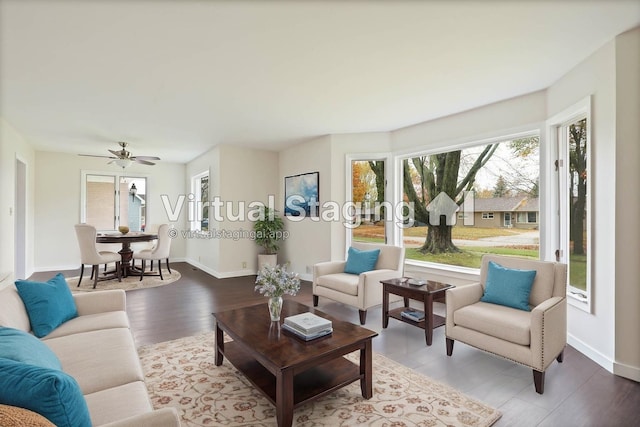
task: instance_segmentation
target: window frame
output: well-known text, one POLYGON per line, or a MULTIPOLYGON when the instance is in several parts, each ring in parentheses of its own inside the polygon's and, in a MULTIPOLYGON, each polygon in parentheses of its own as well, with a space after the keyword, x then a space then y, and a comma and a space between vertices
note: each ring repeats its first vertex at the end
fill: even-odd
POLYGON ((210 201, 211 187, 211 181, 210 172, 208 169, 195 174, 190 177, 191 193, 189 208, 189 214, 190 230, 197 232, 208 232, 210 229, 210 212, 208 212, 207 217, 208 221, 208 230, 202 230, 203 212, 201 208, 199 216, 196 209, 199 207, 203 208, 202 203, 201 182, 205 176, 209 182, 208 189, 207 200, 210 201))
MULTIPOLYGON (((550 168, 553 172, 549 178, 554 192, 553 202, 550 208, 556 212, 557 223, 550 232, 556 247, 558 256, 555 260, 565 263, 570 267, 569 258, 569 241, 568 234, 569 220, 568 203, 564 203, 568 198, 569 181, 568 176, 569 142, 565 132, 561 132, 562 128, 566 129, 572 124, 579 120, 586 119, 586 166, 589 176, 593 176, 592 139, 591 95, 581 100, 547 120, 546 125, 549 144, 553 149, 551 163, 558 161, 558 168, 550 168)), ((592 193, 593 186, 592 179, 587 179, 587 200, 585 205, 586 215, 587 256, 586 267, 586 289, 584 290, 571 286, 569 282, 569 268, 567 272, 567 298, 568 304, 593 315, 593 282, 592 278, 593 260, 593 244, 592 221, 593 202, 592 193), (584 298, 579 295, 585 294, 584 298)))
POLYGON ((145 200, 146 204, 145 211, 145 223, 149 225, 149 193, 149 175, 142 173, 127 173, 124 169, 121 171, 113 171, 81 170, 80 219, 80 223, 86 223, 87 215, 87 189, 86 184, 87 176, 92 175, 114 177, 115 181, 114 194, 114 221, 115 227, 112 229, 97 229, 98 232, 111 232, 117 230, 121 224, 120 219, 120 196, 119 183, 122 178, 145 179, 145 200))
MULTIPOLYGON (((367 153, 345 154, 345 180, 346 184, 345 193, 345 201, 351 204, 353 191, 352 178, 353 174, 352 165, 354 161, 385 161, 385 202, 391 202, 396 197, 391 192, 391 187, 388 185, 392 178, 393 168, 393 158, 390 153, 386 152, 380 153, 367 153)), ((394 241, 395 226, 393 228, 393 211, 385 217, 385 243, 394 241)), ((353 242, 353 229, 345 226, 345 254, 347 254, 349 248, 353 242)))
MULTIPOLYGON (((550 167, 546 161, 545 146, 546 142, 544 128, 544 122, 540 122, 498 133, 493 136, 482 138, 475 137, 443 141, 432 147, 421 147, 403 150, 394 153, 393 158, 392 192, 394 205, 401 203, 404 194, 403 185, 403 159, 419 156, 426 156, 451 151, 468 149, 479 146, 510 141, 516 139, 534 136, 539 136, 539 152, 538 163, 540 182, 540 191, 544 191, 545 185, 542 172, 550 167)), ((405 266, 412 267, 425 268, 436 272, 441 271, 450 274, 479 274, 480 269, 476 268, 424 261, 405 258, 405 266)), ((544 259, 544 255, 548 252, 546 248, 547 244, 545 225, 542 221, 545 217, 541 211, 539 217, 540 221, 539 226, 540 233, 539 248, 539 259, 544 259)), ((398 221, 393 221, 393 244, 404 247, 403 236, 403 230, 398 221)), ((474 214, 479 212, 475 210, 474 214)))

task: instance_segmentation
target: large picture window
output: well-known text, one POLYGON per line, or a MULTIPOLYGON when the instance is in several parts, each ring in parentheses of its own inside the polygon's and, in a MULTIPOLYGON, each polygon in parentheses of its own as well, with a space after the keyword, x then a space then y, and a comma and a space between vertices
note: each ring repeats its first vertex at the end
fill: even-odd
POLYGON ((402 242, 406 249, 406 258, 413 261, 445 264, 463 267, 479 268, 482 255, 490 253, 539 259, 538 201, 539 193, 539 138, 536 133, 511 139, 497 140, 491 143, 466 147, 452 151, 415 153, 400 159, 403 201, 413 203, 415 215, 413 226, 403 228, 402 242), (516 217, 525 221, 515 221, 516 217))

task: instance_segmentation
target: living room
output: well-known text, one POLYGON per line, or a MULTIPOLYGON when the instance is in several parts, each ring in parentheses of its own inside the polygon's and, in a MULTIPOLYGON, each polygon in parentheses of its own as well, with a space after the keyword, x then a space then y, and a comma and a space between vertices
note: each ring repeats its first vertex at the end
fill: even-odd
MULTIPOLYGON (((168 153, 154 166, 132 165, 126 173, 147 177, 149 190, 148 216, 155 222, 169 222, 167 211, 160 198, 164 193, 174 208, 180 196, 191 192, 191 177, 206 170, 210 175, 210 192, 236 208, 242 203, 265 201, 273 194, 278 211, 284 204, 283 182, 286 176, 319 171, 320 200, 347 203, 348 156, 374 155, 392 159, 417 148, 442 149, 528 132, 536 132, 543 143, 551 140, 552 123, 580 103, 588 102, 592 123, 592 268, 593 297, 587 310, 570 304, 568 312, 568 343, 610 373, 640 382, 640 341, 636 326, 640 324, 637 256, 640 232, 635 216, 640 204, 635 185, 640 180, 638 169, 638 80, 639 44, 638 11, 634 2, 617 1, 613 20, 622 20, 620 32, 591 46, 587 55, 577 58, 567 70, 542 88, 523 83, 515 96, 491 97, 490 91, 500 92, 499 81, 483 93, 487 103, 470 105, 426 119, 418 110, 396 127, 319 130, 291 144, 284 140, 275 145, 242 142, 245 135, 238 131, 233 140, 201 140, 197 154, 180 161, 181 139, 155 145, 144 133, 144 127, 152 128, 153 118, 138 129, 129 149, 137 155, 168 153)), ((43 110, 31 110, 39 118, 56 109, 54 69, 50 79, 30 81, 27 73, 18 85, 2 76, 0 218, 0 272, 16 270, 16 263, 23 262, 24 278, 35 272, 77 269, 80 253, 73 235, 73 225, 79 222, 82 199, 81 171, 116 171, 105 159, 78 156, 78 154, 108 154, 107 149, 114 149, 129 123, 96 122, 81 114, 89 101, 81 97, 84 79, 80 76, 73 100, 58 92, 62 104, 75 103, 78 114, 74 144, 66 148, 58 144, 54 126, 45 127, 52 133, 43 135, 25 126, 19 110, 41 104, 43 110), (16 250, 17 174, 16 159, 25 165, 24 257, 16 250), (16 89, 32 83, 53 89, 45 99, 16 89)), ((314 221, 309 218, 302 221, 285 221, 289 235, 277 256, 305 279, 310 279, 310 266, 322 261, 344 259, 349 238, 341 221, 314 221)), ((256 274, 258 247, 249 239, 200 239, 178 238, 172 242, 171 260, 186 262, 220 279, 256 274)), ((428 265, 410 265, 405 269, 463 284, 473 279, 476 274, 428 265)), ((554 158, 549 148, 541 150, 541 194, 550 194, 554 158)), ((544 259, 553 259, 553 220, 541 229, 541 253, 544 259)), ((234 231, 252 229, 251 220, 235 221, 224 218, 215 228, 234 231)), ((19 52, 20 42, 3 36, 2 63, 6 67, 5 52, 19 52)), ((190 229, 187 208, 172 225, 180 231, 190 229)), ((542 215, 552 218, 551 202, 542 200, 542 215)), ((334 105, 331 92, 312 102, 334 105)), ((191 120, 211 121, 211 113, 197 113, 191 120)), ((245 86, 237 89, 242 92, 253 90, 249 75, 245 86)), ((168 94, 163 102, 180 99, 179 92, 168 94)), ((63 54, 71 56, 83 46, 72 46, 63 54)), ((380 101, 379 116, 392 107, 380 101)), ((24 19, 34 12, 27 8, 18 15, 24 19)), ((37 45, 37 41, 26 39, 26 49, 37 45)), ((258 127, 261 119, 252 118, 249 126, 258 127)), ((2 7, 16 7, 12 2, 2 1, 2 7)), ((228 103, 228 109, 249 108, 228 103)), ((121 75, 114 77, 113 87, 119 85, 121 75)), ((109 85, 103 82, 100 91, 109 91, 109 85)), ((53 49, 40 53, 45 60, 53 49)), ((139 80, 124 86, 144 85, 139 80)), ((264 103, 258 113, 273 105, 264 103)), ((314 76, 323 82, 328 76, 314 76)), ((153 96, 165 93, 157 89, 153 96)))

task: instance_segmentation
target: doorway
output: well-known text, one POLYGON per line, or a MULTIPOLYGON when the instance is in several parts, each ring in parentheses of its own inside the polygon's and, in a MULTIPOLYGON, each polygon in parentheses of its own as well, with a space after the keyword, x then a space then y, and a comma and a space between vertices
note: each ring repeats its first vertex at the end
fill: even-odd
POLYGON ((15 199, 14 216, 15 220, 14 265, 15 276, 17 280, 26 278, 26 199, 27 191, 26 164, 19 159, 16 159, 15 176, 15 199))

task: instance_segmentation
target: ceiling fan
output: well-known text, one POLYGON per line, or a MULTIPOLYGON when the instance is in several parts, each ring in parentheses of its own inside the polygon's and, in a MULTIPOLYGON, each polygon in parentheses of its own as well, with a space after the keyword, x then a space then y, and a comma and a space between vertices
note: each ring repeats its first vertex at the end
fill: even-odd
POLYGON ((126 148, 129 144, 126 142, 117 142, 121 147, 121 149, 117 151, 109 149, 108 151, 114 155, 112 156, 91 155, 85 154, 79 154, 80 156, 95 157, 107 158, 112 159, 108 164, 114 163, 123 168, 130 166, 133 162, 148 165, 156 165, 150 160, 160 160, 160 158, 155 156, 131 156, 131 154, 126 148))

